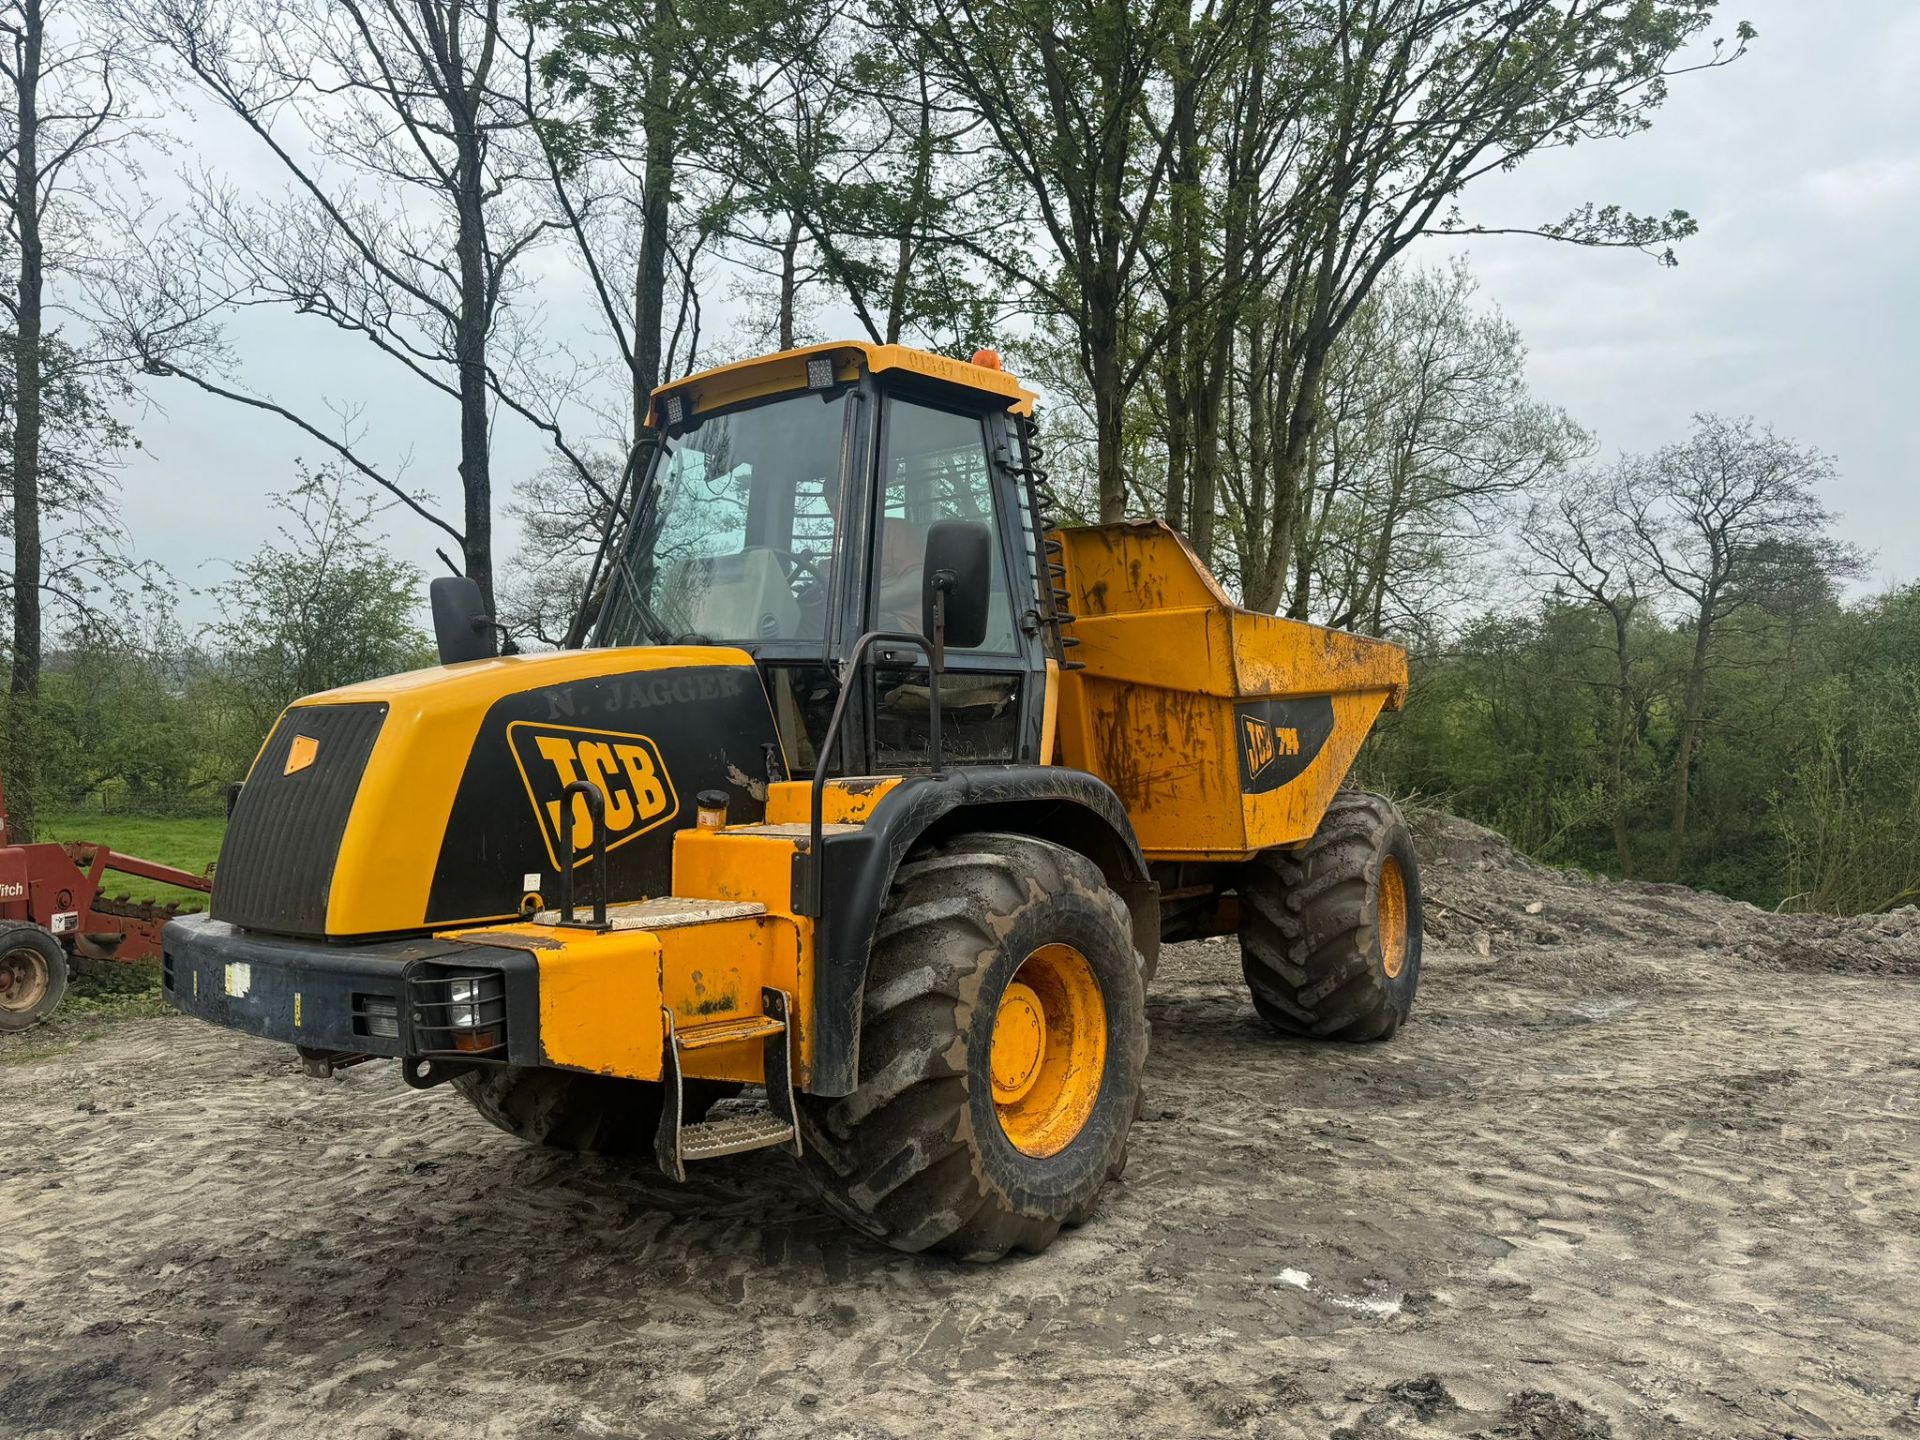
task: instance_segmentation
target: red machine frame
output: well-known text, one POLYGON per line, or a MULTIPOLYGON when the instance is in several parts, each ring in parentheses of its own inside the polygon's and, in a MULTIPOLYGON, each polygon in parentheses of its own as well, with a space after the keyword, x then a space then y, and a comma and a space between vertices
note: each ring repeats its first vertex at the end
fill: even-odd
POLYGON ((183 912, 182 903, 134 901, 126 895, 106 896, 101 890, 107 872, 160 882, 205 894, 211 891, 211 876, 127 855, 93 842, 60 842, 12 843, 3 800, 0 794, 0 921, 32 922, 56 936, 68 950, 87 958, 137 962, 161 958, 161 931, 168 920, 183 912))

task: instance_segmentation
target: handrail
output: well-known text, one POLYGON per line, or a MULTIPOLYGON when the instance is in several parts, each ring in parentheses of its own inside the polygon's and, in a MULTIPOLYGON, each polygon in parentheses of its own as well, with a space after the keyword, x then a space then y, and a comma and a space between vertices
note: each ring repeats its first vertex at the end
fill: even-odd
POLYGON ((939 775, 943 769, 942 722, 940 679, 945 667, 938 664, 935 643, 920 633, 872 631, 861 635, 850 652, 839 694, 819 750, 811 787, 807 893, 803 900, 806 915, 818 918, 822 911, 824 874, 822 845, 823 835, 824 786, 849 699, 866 650, 875 643, 884 642, 916 645, 926 657, 929 677, 929 733, 933 773, 939 775))
POLYGON ((605 831, 604 825, 605 796, 598 784, 582 779, 565 786, 561 802, 562 848, 560 883, 559 926, 608 930, 605 831), (575 852, 572 796, 583 795, 587 804, 591 827, 592 860, 595 885, 592 922, 582 922, 575 918, 574 889, 575 852))

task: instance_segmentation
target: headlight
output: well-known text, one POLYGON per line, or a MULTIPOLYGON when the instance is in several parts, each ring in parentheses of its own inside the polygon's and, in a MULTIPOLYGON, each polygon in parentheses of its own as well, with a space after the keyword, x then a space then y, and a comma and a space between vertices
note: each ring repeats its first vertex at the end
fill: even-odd
POLYGON ((364 1033, 380 1038, 399 1039, 399 1007, 396 1001, 382 997, 356 997, 356 1007, 361 1012, 355 1028, 364 1027, 364 1033))
POLYGON ((451 980, 449 988, 449 1027, 456 1029, 476 1029, 480 1023, 479 1004, 481 997, 479 980, 470 978, 451 980))

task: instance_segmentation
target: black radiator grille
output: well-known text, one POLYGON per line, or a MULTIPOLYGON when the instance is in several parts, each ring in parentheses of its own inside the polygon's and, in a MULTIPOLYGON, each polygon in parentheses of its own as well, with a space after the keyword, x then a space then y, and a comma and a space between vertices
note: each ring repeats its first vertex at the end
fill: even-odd
POLYGON ((332 874, 360 781, 388 708, 383 702, 295 708, 282 717, 239 794, 222 846, 210 908, 213 918, 245 928, 302 936, 323 936, 332 874), (308 763, 288 767, 297 740, 308 763))

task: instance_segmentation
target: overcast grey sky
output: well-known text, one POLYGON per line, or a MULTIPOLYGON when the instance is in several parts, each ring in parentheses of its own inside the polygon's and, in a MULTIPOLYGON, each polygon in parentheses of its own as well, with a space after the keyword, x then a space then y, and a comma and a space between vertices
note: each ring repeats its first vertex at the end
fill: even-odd
MULTIPOLYGON (((1672 270, 1630 253, 1585 251, 1522 237, 1427 241, 1416 257, 1433 263, 1466 248, 1486 298, 1501 306, 1530 343, 1533 388, 1596 433, 1607 451, 1650 449, 1683 437, 1694 411, 1751 414, 1839 458, 1841 478, 1830 496, 1846 536, 1874 551, 1876 582, 1920 579, 1920 405, 1920 272, 1920 3, 1909 0, 1723 0, 1724 31, 1745 17, 1761 32, 1749 56, 1725 71, 1683 79, 1648 134, 1540 157, 1469 196, 1468 217, 1484 224, 1530 224, 1554 218, 1589 200, 1653 212, 1686 208, 1702 226, 1672 270)), ((194 587, 225 578, 219 560, 247 555, 273 528, 266 495, 290 482, 295 456, 324 457, 282 424, 157 381, 151 394, 166 407, 137 421, 144 448, 124 473, 124 510, 145 554, 194 587)), ((247 384, 293 403, 323 394, 362 407, 371 452, 412 458, 408 478, 450 500, 456 495, 451 407, 351 340, 310 319, 254 313, 232 331, 247 384)), ((231 127, 209 117, 180 124, 182 145, 157 170, 199 160, 244 182, 278 188, 279 177, 231 127)), ((562 254, 555 248, 535 289, 553 327, 577 331, 586 318, 562 254)), ((498 498, 544 455, 536 436, 503 423, 496 462, 498 498)), ((436 530, 397 513, 388 517, 394 547, 436 574, 436 530)), ((185 616, 203 618, 205 603, 187 601, 185 616)))

